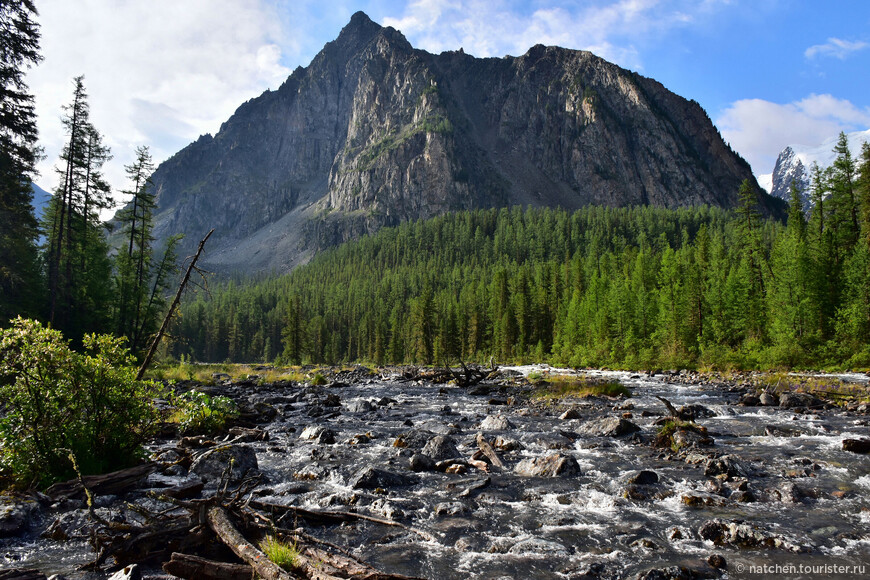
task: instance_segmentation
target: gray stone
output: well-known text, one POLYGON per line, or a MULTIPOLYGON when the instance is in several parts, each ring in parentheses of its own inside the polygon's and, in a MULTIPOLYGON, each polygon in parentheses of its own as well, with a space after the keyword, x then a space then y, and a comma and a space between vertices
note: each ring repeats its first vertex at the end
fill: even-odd
POLYGON ((375 406, 369 401, 364 399, 347 402, 345 405, 345 411, 352 413, 363 413, 370 412, 375 410, 375 406))
POLYGON ((559 453, 542 457, 524 459, 515 467, 515 471, 518 475, 532 477, 544 477, 577 476, 581 475, 581 470, 579 465, 574 457, 569 455, 559 453))
POLYGON ((451 437, 444 435, 436 435, 427 442, 422 451, 422 454, 426 455, 437 461, 460 457, 460 454, 456 447, 456 442, 451 437))
POLYGON ((777 394, 765 391, 759 397, 759 405, 764 406, 779 406, 779 397, 777 394))
POLYGON ((409 458, 409 466, 412 471, 419 472, 434 471, 437 463, 429 456, 420 453, 416 453, 409 458))
POLYGON ((635 473, 627 479, 626 483, 632 485, 651 485, 659 483, 659 476, 653 471, 643 470, 635 473))
POLYGON ((580 434, 588 436, 611 437, 619 437, 637 432, 641 430, 639 426, 634 423, 623 418, 613 417, 603 417, 585 422, 578 430, 580 434))
POLYGON ((504 431, 517 428, 508 418, 501 415, 488 415, 480 424, 479 429, 486 431, 504 431))
POLYGON ((133 564, 127 566, 120 570, 119 570, 107 579, 109 580, 141 580, 142 576, 138 564, 133 564))
POLYGON ((863 438, 861 439, 844 439, 842 445, 843 450, 853 452, 853 453, 864 454, 870 453, 870 439, 863 438))
POLYGON ((350 481, 350 487, 354 489, 375 489, 380 488, 387 489, 397 487, 403 487, 415 484, 416 480, 409 476, 392 472, 378 468, 366 467, 355 474, 350 481))
POLYGON ((31 517, 39 508, 38 502, 33 499, 15 496, 10 496, 4 495, 0 497, 0 537, 14 536, 27 531, 31 517))
POLYGON ((811 395, 804 393, 783 393, 779 399, 779 408, 788 408, 790 409, 804 407, 815 407, 824 404, 821 400, 811 395))

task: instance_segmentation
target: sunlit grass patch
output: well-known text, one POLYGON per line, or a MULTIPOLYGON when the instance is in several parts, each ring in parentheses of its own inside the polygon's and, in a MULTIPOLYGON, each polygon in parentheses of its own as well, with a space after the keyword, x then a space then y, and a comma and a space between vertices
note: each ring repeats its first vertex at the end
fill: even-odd
POLYGON ((296 545, 284 542, 270 535, 261 541, 259 546, 268 559, 283 569, 289 571, 297 567, 300 553, 296 545))
POLYGON ((617 381, 604 381, 583 376, 565 375, 551 375, 545 379, 544 384, 539 384, 537 390, 533 393, 532 398, 542 400, 554 400, 566 398, 582 398, 594 396, 621 397, 619 396, 630 397, 631 393, 629 389, 617 381))

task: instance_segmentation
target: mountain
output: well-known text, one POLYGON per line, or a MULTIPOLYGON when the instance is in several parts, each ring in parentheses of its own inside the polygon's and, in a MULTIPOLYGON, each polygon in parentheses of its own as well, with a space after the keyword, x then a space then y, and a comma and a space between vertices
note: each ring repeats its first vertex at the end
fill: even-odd
MULTIPOLYGON (((590 204, 617 206, 648 204, 671 207, 705 204, 734 207, 739 186, 743 179, 754 181, 749 165, 726 145, 701 106, 671 93, 656 81, 618 67, 588 52, 537 45, 521 57, 475 58, 460 50, 435 55, 413 48, 398 30, 378 25, 358 11, 334 41, 328 43, 306 68, 298 67, 280 87, 242 104, 215 136, 205 135, 160 165, 153 175, 157 196, 155 235, 160 239, 183 232, 187 251, 211 228, 216 228, 206 259, 208 267, 220 271, 286 271, 308 260, 315 251, 390 225, 462 209, 516 205, 577 208, 590 204)), ((762 207, 781 213, 782 203, 762 194, 762 207)))
POLYGON ((31 182, 31 187, 33 194, 32 204, 34 208, 34 212, 37 219, 41 219, 44 213, 47 208, 53 194, 51 194, 34 183, 31 182))
MULTIPOLYGON (((772 176, 770 192, 772 196, 785 200, 790 200, 790 189, 792 182, 797 181, 802 190, 803 208, 807 210, 811 208, 810 190, 810 170, 815 162, 822 170, 833 165, 836 155, 833 150, 837 143, 839 136, 832 136, 821 144, 814 147, 795 145, 786 146, 778 156, 772 176)), ((853 159, 857 160, 860 156, 862 145, 870 141, 870 130, 846 134, 853 159)))

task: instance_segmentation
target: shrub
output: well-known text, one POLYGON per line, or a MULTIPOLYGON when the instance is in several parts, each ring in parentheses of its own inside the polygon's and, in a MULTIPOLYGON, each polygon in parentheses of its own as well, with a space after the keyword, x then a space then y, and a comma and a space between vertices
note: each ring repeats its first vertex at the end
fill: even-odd
POLYGON ((134 464, 142 455, 142 443, 152 434, 157 422, 157 412, 152 402, 158 391, 157 384, 135 380, 136 370, 129 352, 123 345, 123 340, 106 335, 86 335, 83 341, 84 353, 74 352, 58 331, 43 327, 40 323, 18 317, 8 329, 0 330, 0 399, 3 403, 3 415, 0 419, 0 471, 12 478, 17 485, 43 485, 74 475, 67 449, 72 452, 83 474, 100 473, 134 464))
POLYGON ((229 421, 237 417, 239 413, 236 405, 230 398, 222 396, 212 397, 205 393, 194 391, 188 391, 175 398, 174 403, 176 411, 172 418, 173 421, 178 423, 182 433, 193 434, 211 435, 223 431, 229 421))
POLYGON ((317 372, 311 380, 311 385, 319 386, 326 385, 327 381, 323 374, 317 372))

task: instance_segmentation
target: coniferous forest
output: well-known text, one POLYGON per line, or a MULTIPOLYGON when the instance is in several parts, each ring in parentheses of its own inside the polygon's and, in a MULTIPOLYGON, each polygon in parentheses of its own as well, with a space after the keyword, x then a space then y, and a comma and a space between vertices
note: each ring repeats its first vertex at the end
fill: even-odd
POLYGON ((589 207, 573 213, 555 209, 495 209, 458 213, 393 228, 320 254, 312 262, 286 276, 221 283, 184 304, 174 332, 173 355, 200 361, 278 361, 290 364, 348 362, 449 364, 461 361, 540 361, 577 366, 640 368, 671 367, 868 367, 870 361, 870 148, 865 146, 860 160, 853 160, 842 135, 835 164, 828 172, 815 169, 812 190, 815 206, 808 220, 802 211, 798 191, 794 188, 787 223, 761 217, 756 208, 756 193, 747 181, 740 190, 741 207, 733 211, 705 207, 677 209, 589 207))

